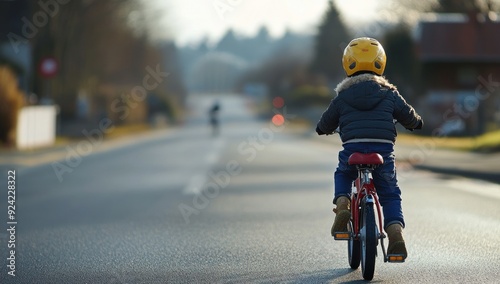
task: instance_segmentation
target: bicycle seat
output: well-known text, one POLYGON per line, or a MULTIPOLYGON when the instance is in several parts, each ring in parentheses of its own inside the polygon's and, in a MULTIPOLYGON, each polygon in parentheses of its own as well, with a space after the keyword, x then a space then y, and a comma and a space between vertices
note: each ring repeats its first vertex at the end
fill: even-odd
POLYGON ((365 154, 357 152, 349 156, 348 163, 350 165, 379 165, 384 163, 383 158, 380 154, 376 153, 371 153, 365 154))

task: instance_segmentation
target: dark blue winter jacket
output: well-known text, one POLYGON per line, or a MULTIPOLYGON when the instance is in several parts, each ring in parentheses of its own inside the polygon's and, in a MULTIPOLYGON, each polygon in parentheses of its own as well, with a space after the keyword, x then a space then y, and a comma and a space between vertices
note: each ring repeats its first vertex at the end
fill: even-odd
POLYGON ((370 74, 363 74, 346 78, 337 86, 336 91, 338 95, 332 100, 328 108, 323 114, 317 126, 323 132, 327 134, 332 134, 339 126, 342 141, 345 143, 362 142, 379 142, 394 143, 397 135, 394 119, 406 128, 411 129, 421 127, 423 123, 421 118, 397 91, 396 87, 391 84, 383 77, 370 74))

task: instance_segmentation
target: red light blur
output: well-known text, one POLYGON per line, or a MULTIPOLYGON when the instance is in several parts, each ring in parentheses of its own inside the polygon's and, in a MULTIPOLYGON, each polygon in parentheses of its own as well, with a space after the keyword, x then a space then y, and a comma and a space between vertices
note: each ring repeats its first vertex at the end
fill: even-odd
POLYGON ((284 116, 280 114, 277 114, 272 117, 272 123, 277 126, 280 126, 284 124, 285 120, 284 116))
POLYGON ((283 107, 285 103, 283 98, 278 96, 273 99, 272 103, 275 108, 279 108, 283 107))

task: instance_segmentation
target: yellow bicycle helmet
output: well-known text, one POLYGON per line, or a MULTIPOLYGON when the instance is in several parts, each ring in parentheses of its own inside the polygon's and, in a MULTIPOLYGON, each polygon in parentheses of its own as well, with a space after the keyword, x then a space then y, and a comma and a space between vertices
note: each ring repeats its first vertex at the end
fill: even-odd
POLYGON ((386 65, 386 54, 381 44, 376 39, 365 37, 361 37, 352 40, 345 49, 343 55, 342 64, 347 76, 351 76, 357 72, 364 71, 372 72, 378 75, 382 75, 386 65))

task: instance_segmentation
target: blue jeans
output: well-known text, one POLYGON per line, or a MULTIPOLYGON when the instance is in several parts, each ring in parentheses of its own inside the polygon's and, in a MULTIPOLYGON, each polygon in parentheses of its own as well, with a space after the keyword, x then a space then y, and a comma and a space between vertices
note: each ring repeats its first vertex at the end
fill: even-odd
POLYGON ((348 165, 348 159, 351 154, 355 152, 368 153, 378 153, 384 158, 384 164, 376 168, 372 174, 374 182, 382 209, 384 217, 384 228, 395 223, 399 223, 404 227, 405 224, 402 211, 401 200, 401 192, 397 182, 394 151, 394 145, 387 143, 378 143, 364 142, 362 143, 349 143, 343 145, 344 149, 339 152, 339 163, 334 176, 335 189, 334 204, 340 196, 346 196, 350 198, 352 183, 357 177, 357 167, 348 165))

